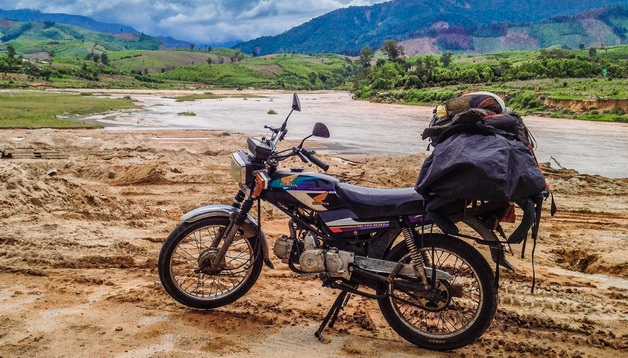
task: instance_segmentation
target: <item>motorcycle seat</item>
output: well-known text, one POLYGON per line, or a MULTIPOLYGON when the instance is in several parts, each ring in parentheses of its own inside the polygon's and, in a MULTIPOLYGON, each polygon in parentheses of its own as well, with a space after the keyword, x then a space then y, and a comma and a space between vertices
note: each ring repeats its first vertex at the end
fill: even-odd
POLYGON ((336 186, 336 193, 359 218, 364 219, 368 219, 393 216, 418 215, 424 213, 424 198, 412 188, 387 189, 377 188, 369 188, 345 183, 341 183, 336 186))

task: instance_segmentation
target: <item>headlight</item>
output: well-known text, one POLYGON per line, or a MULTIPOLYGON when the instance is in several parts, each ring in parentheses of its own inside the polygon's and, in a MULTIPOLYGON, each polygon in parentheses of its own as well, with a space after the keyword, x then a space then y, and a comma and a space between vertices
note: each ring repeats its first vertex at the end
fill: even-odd
POLYGON ((231 155, 231 161, 230 170, 232 178, 236 181, 239 185, 246 184, 247 174, 247 164, 248 160, 245 159, 246 153, 242 152, 236 152, 231 155))

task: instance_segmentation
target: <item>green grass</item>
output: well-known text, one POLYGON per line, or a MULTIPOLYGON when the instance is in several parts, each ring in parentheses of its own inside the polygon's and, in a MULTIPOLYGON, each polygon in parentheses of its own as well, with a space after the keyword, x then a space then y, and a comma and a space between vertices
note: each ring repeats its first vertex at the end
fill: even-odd
POLYGON ((179 112, 178 115, 181 116, 196 116, 198 115, 194 112, 188 111, 184 111, 186 112, 179 112))
POLYGON ((613 111, 604 111, 600 113, 599 111, 592 111, 587 113, 577 114, 575 116, 577 119, 593 121, 613 122, 617 122, 628 123, 628 114, 624 113, 620 110, 613 111))
POLYGON ((102 113, 112 110, 134 108, 134 102, 129 98, 116 99, 112 98, 100 98, 93 96, 82 96, 75 94, 50 93, 29 91, 30 92, 0 92, 0 112, 2 116, 0 120, 0 128, 18 127, 23 128, 40 128, 45 127, 60 128, 83 127, 93 127, 96 125, 83 123, 72 120, 73 116, 102 113))

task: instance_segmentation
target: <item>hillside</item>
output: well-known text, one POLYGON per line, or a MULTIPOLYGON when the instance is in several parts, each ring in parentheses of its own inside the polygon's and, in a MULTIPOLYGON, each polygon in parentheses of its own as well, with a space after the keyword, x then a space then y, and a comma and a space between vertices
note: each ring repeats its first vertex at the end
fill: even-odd
POLYGON ((5 50, 8 45, 12 45, 19 54, 30 55, 37 57, 63 56, 84 57, 91 52, 95 53, 137 49, 150 50, 158 50, 161 43, 156 38, 139 33, 130 33, 112 34, 96 32, 79 27, 56 23, 52 21, 40 22, 21 22, 10 20, 0 20, 0 50, 5 50))
MULTIPOLYGON (((140 71, 151 74, 174 69, 182 66, 199 64, 206 64, 209 57, 218 62, 217 58, 220 57, 215 53, 208 53, 204 51, 192 51, 164 50, 156 51, 134 50, 128 51, 120 51, 109 54, 111 66, 123 71, 140 71)), ((236 51, 228 50, 232 53, 236 51)))
MULTIPOLYGON (((426 0, 396 0, 367 7, 351 7, 331 12, 276 36, 268 36, 234 45, 245 53, 255 52, 261 54, 289 52, 304 53, 332 52, 355 55, 366 45, 374 49, 378 49, 387 38, 402 41, 414 38, 432 46, 432 52, 455 50, 479 52, 490 46, 484 44, 481 38, 492 38, 501 37, 503 30, 512 28, 510 37, 502 49, 536 49, 549 42, 538 28, 538 24, 545 20, 562 21, 556 17, 576 16, 593 8, 611 5, 628 5, 628 0, 600 0, 595 2, 539 0, 525 1, 508 0, 494 1, 490 7, 486 1, 474 0, 459 1, 447 0, 439 2, 437 6, 426 0), (445 36, 442 43, 428 39, 445 36), (478 50, 472 43, 478 37, 478 50), (523 36, 521 43, 515 40, 523 36), (513 24, 528 24, 514 27, 513 24)), ((626 23, 625 17, 609 16, 593 24, 593 32, 605 31, 626 23)), ((581 38, 571 40, 572 36, 567 36, 566 40, 577 43, 581 38)), ((619 35, 605 40, 614 40, 616 45, 619 35)), ((594 40, 601 35, 591 35, 594 40)), ((579 35, 587 30, 578 30, 579 35)), ((557 34, 563 34, 559 28, 557 34)))
POLYGON ((570 49, 600 47, 624 44, 628 42, 628 6, 613 6, 609 7, 591 10, 573 17, 561 17, 549 19, 538 23, 526 25, 513 25, 499 24, 470 28, 452 27, 442 24, 414 34, 413 38, 399 42, 404 48, 406 54, 411 55, 449 52, 458 53, 491 53, 515 50, 534 50, 553 47, 570 49))
MULTIPOLYGON (((155 75, 162 80, 192 82, 201 82, 206 85, 225 88, 240 88, 245 87, 291 89, 331 89, 346 85, 350 81, 351 69, 342 55, 317 55, 311 56, 305 55, 272 55, 254 58, 250 58, 230 63, 228 57, 224 64, 212 64, 184 66, 155 75)), ((209 55, 213 59, 226 57, 213 52, 209 55)))
POLYGON ((115 34, 120 34, 127 33, 138 34, 139 32, 130 26, 120 24, 104 23, 85 16, 74 15, 59 13, 43 13, 38 10, 25 9, 13 10, 6 10, 0 9, 0 19, 12 20, 22 22, 53 22, 80 27, 91 31, 115 34))
MULTIPOLYGON (((131 34, 138 36, 141 33, 131 26, 115 23, 108 23, 97 21, 89 17, 83 16, 60 13, 43 13, 38 10, 25 9, 13 10, 6 10, 0 9, 0 19, 5 20, 11 20, 19 22, 32 22, 55 23, 69 25, 78 27, 95 32, 118 35, 131 34)), ((161 46, 167 48, 186 48, 190 46, 190 42, 180 40, 167 36, 155 36, 161 46)))

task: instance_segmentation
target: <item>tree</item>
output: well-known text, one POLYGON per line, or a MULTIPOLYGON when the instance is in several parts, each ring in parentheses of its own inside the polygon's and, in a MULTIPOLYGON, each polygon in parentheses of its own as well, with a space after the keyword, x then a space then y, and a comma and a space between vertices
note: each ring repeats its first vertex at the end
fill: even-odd
POLYGON ((389 61, 399 61, 401 56, 405 53, 404 52, 403 47, 397 44, 395 40, 385 40, 383 45, 382 48, 382 52, 386 53, 389 61))
POLYGON ((195 44, 190 43, 189 46, 191 51, 194 51, 195 48, 195 44))
POLYGON ((591 47, 589 50, 589 57, 593 58, 597 56, 597 50, 595 48, 591 47))
POLYGON ((585 46, 585 44, 581 43, 580 43, 578 47, 579 47, 580 50, 584 50, 585 46))
POLYGON ((384 61, 384 62, 373 67, 369 76, 369 81, 371 82, 371 86, 374 90, 383 91, 394 89, 397 85, 402 86, 404 85, 406 74, 404 68, 400 63, 391 61, 384 61))
POLYGON ((238 62, 244 59, 244 54, 239 50, 241 49, 236 49, 230 59, 232 63, 238 61, 238 62))
POLYGON ((210 66, 212 64, 212 60, 211 57, 208 57, 207 62, 210 66))
POLYGON ((8 45, 7 48, 7 56, 10 58, 15 58, 16 54, 16 50, 15 49, 12 45, 8 45))
POLYGON ((447 52, 441 55, 440 62, 442 63, 443 67, 447 67, 451 64, 453 56, 453 53, 451 52, 447 52))
POLYGON ((101 61, 103 64, 108 66, 110 63, 110 61, 107 54, 106 53, 102 53, 101 56, 101 61))
POLYGON ((358 62, 365 68, 370 67, 371 65, 371 61, 374 55, 374 53, 372 49, 367 45, 361 49, 360 58, 359 56, 358 62))

